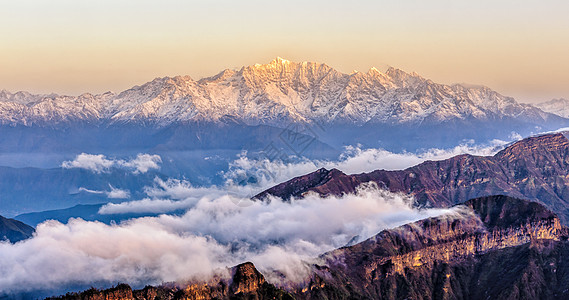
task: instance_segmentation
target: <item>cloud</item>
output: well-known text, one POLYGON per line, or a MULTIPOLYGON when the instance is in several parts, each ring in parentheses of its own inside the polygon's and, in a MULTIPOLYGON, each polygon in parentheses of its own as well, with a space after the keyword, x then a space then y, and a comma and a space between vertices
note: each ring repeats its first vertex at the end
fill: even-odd
POLYGON ((509 136, 510 140, 515 141, 517 141, 523 139, 523 136, 522 136, 518 133, 514 131, 513 130, 509 136))
POLYGON ((114 203, 110 203, 106 204, 99 209, 99 214, 116 214, 139 213, 151 213, 158 214, 171 212, 182 209, 187 209, 192 207, 196 204, 192 199, 188 199, 179 201, 168 199, 155 199, 145 198, 140 200, 124 202, 116 204, 114 203))
POLYGON ((116 188, 111 185, 109 185, 109 186, 111 190, 107 192, 106 193, 108 198, 113 199, 125 199, 130 198, 130 193, 128 190, 124 190, 116 188))
MULTIPOLYGON (((563 127, 561 128, 556 129, 558 130, 544 131, 537 131, 537 133, 534 133, 529 136, 539 136, 548 134, 565 133, 569 132, 569 127, 563 127)), ((537 126, 536 129, 538 129, 537 126)))
POLYGON ((210 186, 206 187, 200 186, 193 186, 189 181, 176 179, 163 180, 157 177, 155 177, 153 186, 147 186, 144 190, 148 197, 141 200, 136 200, 118 203, 109 203, 101 207, 99 214, 151 213, 166 213, 184 209, 192 208, 196 203, 205 198, 209 199, 218 198, 230 195, 234 204, 242 206, 250 205, 249 198, 264 190, 265 186, 239 185, 229 181, 223 186, 210 186))
POLYGON ((80 168, 84 169, 89 170, 96 173, 100 173, 108 171, 115 163, 113 160, 108 160, 105 156, 100 154, 96 155, 82 153, 78 155, 73 161, 64 161, 61 166, 63 168, 68 168, 66 169, 75 168, 80 168))
POLYGON ((186 181, 187 180, 171 179, 171 178, 165 181, 157 177, 154 181, 154 186, 150 187, 145 187, 145 193, 149 196, 154 198, 165 197, 178 200, 187 198, 192 197, 202 197, 211 192, 219 188, 209 188, 205 187, 193 188, 190 182, 186 181))
POLYGON ((119 225, 107 225, 97 222, 88 222, 78 219, 72 219, 65 225, 55 221, 45 222, 39 225, 33 238, 19 244, 0 243, 0 251, 2 258, 0 264, 3 274, 0 278, 0 293, 47 288, 58 288, 70 284, 87 284, 103 281, 107 282, 156 283, 194 276, 207 277, 219 265, 212 265, 213 262, 219 263, 227 252, 227 248, 212 241, 206 237, 191 235, 184 236, 166 229, 155 220, 143 219, 119 225))
POLYGON ((82 187, 81 186, 78 190, 79 192, 83 192, 95 194, 102 194, 106 193, 104 191, 94 190, 82 187))
POLYGON ((84 187, 81 187, 77 190, 84 192, 95 194, 104 194, 110 199, 125 199, 130 198, 130 193, 128 190, 124 190, 116 188, 111 185, 109 185, 110 189, 110 191, 102 191, 89 189, 84 187))
POLYGON ((152 169, 160 169, 160 165, 163 161, 159 155, 139 154, 134 159, 126 160, 109 159, 105 155, 99 154, 98 155, 82 153, 77 155, 75 159, 70 161, 64 161, 61 165, 62 168, 70 169, 71 168, 79 168, 89 170, 95 173, 100 173, 109 172, 111 168, 119 168, 130 169, 134 174, 145 173, 152 169))
MULTIPOLYGON (((14 244, 0 243, 0 268, 4 274, 0 279, 0 292, 15 292, 29 289, 56 288, 72 284, 89 286, 94 282, 124 282, 137 286, 172 281, 182 281, 197 278, 203 279, 230 266, 246 261, 252 261, 270 279, 277 275, 272 271, 280 270, 290 282, 299 282, 306 276, 306 262, 310 262, 320 254, 345 245, 355 237, 359 241, 376 234, 383 229, 396 226, 419 219, 448 212, 443 209, 419 210, 412 208, 413 199, 403 195, 386 192, 371 185, 359 189, 356 194, 334 197, 322 198, 313 194, 304 199, 286 203, 276 198, 269 202, 253 202, 250 206, 241 207, 234 204, 236 196, 228 194, 218 197, 201 197, 182 216, 164 215, 134 219, 115 225, 72 219, 66 225, 52 220, 40 224, 33 238, 14 244)), ((147 206, 153 203, 139 203, 147 206)))
POLYGON ((159 163, 162 163, 161 157, 158 155, 142 154, 138 154, 136 158, 132 160, 128 161, 118 161, 118 164, 123 167, 135 169, 134 173, 145 173, 149 171, 147 170, 154 169, 160 169, 159 163))

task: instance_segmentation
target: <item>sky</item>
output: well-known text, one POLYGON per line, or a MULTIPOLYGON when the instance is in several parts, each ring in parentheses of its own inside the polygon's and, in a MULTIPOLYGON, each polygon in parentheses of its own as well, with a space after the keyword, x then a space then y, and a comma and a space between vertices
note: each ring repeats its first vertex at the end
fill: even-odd
POLYGON ((538 1, 393 0, 326 1, 208 0, 181 1, 175 0, 151 1, 141 0, 0 0, 0 89, 11 91, 25 90, 36 93, 80 94, 84 92, 99 93, 110 91, 118 92, 162 76, 189 75, 195 79, 211 76, 226 68, 236 68, 257 63, 267 63, 278 56, 294 61, 323 62, 345 73, 355 70, 365 71, 374 66, 381 70, 391 66, 419 74, 440 83, 465 83, 485 85, 523 102, 537 102, 563 97, 569 99, 569 1, 544 0, 538 1))

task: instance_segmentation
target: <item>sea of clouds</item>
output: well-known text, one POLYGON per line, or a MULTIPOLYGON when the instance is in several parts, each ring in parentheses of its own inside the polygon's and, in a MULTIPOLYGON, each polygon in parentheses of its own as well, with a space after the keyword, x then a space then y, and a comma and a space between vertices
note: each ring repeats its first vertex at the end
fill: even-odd
POLYGON ((107 225, 103 223, 72 219, 66 225, 56 221, 48 221, 39 225, 33 238, 14 244, 0 242, 0 269, 4 273, 0 278, 0 292, 17 292, 23 290, 56 288, 67 285, 89 284, 95 282, 124 282, 137 286, 173 281, 182 281, 207 278, 224 269, 245 261, 251 261, 270 279, 274 270, 283 273, 289 282, 300 282, 306 278, 306 263, 313 261, 320 254, 345 245, 352 240, 360 241, 376 234, 382 230, 427 217, 446 213, 445 209, 432 209, 418 210, 412 207, 412 199, 404 195, 390 193, 372 186, 360 188, 356 194, 324 198, 314 195, 288 203, 276 198, 269 202, 252 202, 246 206, 235 205, 236 201, 251 201, 231 195, 201 198, 181 216, 167 215, 134 219, 118 224, 107 225))
MULTIPOLYGON (((336 168, 347 173, 357 173, 380 169, 402 169, 429 160, 445 159, 459 154, 490 155, 499 150, 506 142, 499 142, 483 147, 465 145, 445 150, 430 150, 420 154, 394 153, 379 149, 364 149, 349 147, 336 161, 300 160, 289 162, 250 159, 244 154, 234 160, 223 175, 227 182, 221 186, 198 187, 182 179, 155 179, 154 184, 145 188, 146 198, 102 206, 100 214, 154 212, 162 215, 132 219, 115 225, 71 219, 66 223, 47 221, 39 225, 33 238, 14 244, 0 241, 0 293, 17 293, 25 291, 59 289, 65 286, 89 286, 96 282, 111 284, 122 282, 139 287, 148 284, 209 278, 239 263, 251 261, 271 280, 278 284, 283 278, 272 274, 284 274, 287 282, 298 283, 306 279, 309 262, 314 262, 319 255, 355 241, 361 241, 375 235, 382 230, 431 216, 449 213, 448 209, 418 209, 413 206, 414 199, 407 195, 391 193, 371 185, 362 186, 355 194, 322 198, 314 194, 287 202, 274 198, 267 202, 251 201, 251 196, 275 184, 320 168, 336 168), (167 213, 181 210, 183 214, 172 215, 167 213)), ((136 174, 159 168, 161 159, 158 155, 140 154, 133 160, 115 160, 102 155, 80 154, 75 160, 62 163, 63 168, 84 168, 96 173, 106 172, 113 167, 127 168, 136 174)), ((109 185, 110 191, 117 198, 127 198, 126 191, 118 190, 109 185)))

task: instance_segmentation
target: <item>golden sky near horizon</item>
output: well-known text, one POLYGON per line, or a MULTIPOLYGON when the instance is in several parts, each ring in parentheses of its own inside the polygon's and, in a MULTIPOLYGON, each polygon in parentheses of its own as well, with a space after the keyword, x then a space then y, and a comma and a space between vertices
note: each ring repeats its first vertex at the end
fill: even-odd
POLYGON ((203 0, 197 1, 95 0, 0 0, 0 88, 12 91, 25 90, 37 93, 79 94, 83 92, 101 93, 109 90, 117 92, 162 76, 189 75, 196 79, 213 75, 226 68, 236 68, 257 63, 268 63, 278 55, 293 61, 310 61, 323 62, 343 72, 349 73, 353 70, 367 71, 372 66, 384 69, 389 65, 410 72, 414 71, 437 82, 483 84, 523 102, 541 101, 562 97, 569 98, 569 1, 487 1, 432 0, 428 1, 299 1, 203 0))

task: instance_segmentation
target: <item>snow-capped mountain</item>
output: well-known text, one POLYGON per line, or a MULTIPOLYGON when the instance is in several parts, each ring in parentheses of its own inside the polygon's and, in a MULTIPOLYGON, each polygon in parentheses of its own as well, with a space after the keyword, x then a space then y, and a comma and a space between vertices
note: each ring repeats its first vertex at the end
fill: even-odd
POLYGON ((228 117, 248 125, 265 124, 281 127, 291 121, 297 121, 360 125, 365 124, 413 124, 427 122, 439 123, 444 121, 472 119, 481 120, 507 117, 538 124, 546 121, 554 116, 530 105, 517 103, 513 98, 503 96, 488 88, 438 84, 415 73, 409 73, 390 67, 384 74, 373 67, 367 72, 342 73, 324 64, 308 62, 297 63, 278 58, 268 63, 244 67, 239 70, 225 70, 215 76, 195 81, 188 76, 156 78, 152 81, 117 94, 107 93, 98 95, 84 94, 76 97, 53 95, 34 95, 24 92, 10 93, 6 91, 0 91, 0 123, 7 125, 49 125, 73 122, 102 123, 140 123, 164 126, 179 122, 184 123, 196 121, 223 121, 228 117))
POLYGON ((535 105, 537 107, 546 112, 552 113, 558 115, 562 117, 567 118, 569 117, 569 100, 561 98, 559 99, 553 99, 549 101, 539 103, 535 105))

